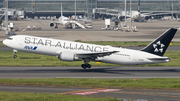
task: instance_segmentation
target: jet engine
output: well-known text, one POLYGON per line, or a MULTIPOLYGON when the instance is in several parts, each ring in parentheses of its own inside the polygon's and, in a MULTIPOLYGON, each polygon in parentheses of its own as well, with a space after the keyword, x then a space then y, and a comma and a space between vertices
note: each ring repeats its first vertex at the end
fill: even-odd
POLYGON ((53 27, 54 25, 54 23, 50 23, 50 27, 53 27))
POLYGON ((65 51, 63 52, 61 52, 58 58, 63 61, 69 61, 67 62, 77 61, 81 61, 83 59, 80 59, 77 57, 76 56, 73 52, 65 51))

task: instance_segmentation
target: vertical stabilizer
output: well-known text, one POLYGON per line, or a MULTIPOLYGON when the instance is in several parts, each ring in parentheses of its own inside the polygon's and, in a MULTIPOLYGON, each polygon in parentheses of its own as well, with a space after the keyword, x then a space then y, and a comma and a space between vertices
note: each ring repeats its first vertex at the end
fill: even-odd
POLYGON ((138 2, 138 11, 140 15, 140 0, 138 2))
POLYGON ((145 47, 146 48, 141 49, 141 51, 143 51, 157 55, 162 56, 163 56, 171 41, 175 34, 177 30, 178 29, 172 28, 169 29, 161 35, 156 39, 150 43, 150 44, 145 47))
POLYGON ((63 16, 62 7, 62 2, 61 5, 61 18, 63 16))

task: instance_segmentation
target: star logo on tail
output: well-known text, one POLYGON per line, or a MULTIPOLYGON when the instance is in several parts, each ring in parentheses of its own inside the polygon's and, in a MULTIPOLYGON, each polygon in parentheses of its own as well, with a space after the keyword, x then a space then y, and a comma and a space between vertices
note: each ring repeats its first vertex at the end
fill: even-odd
POLYGON ((163 48, 166 46, 159 41, 155 44, 153 44, 154 50, 155 48, 154 52, 161 52, 162 53, 163 52, 163 48))

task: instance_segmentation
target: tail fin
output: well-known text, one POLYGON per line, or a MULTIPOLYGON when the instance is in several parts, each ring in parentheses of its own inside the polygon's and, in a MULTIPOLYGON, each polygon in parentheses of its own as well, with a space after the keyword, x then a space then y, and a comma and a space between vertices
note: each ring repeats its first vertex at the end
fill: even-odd
POLYGON ((141 49, 141 51, 143 51, 157 55, 162 56, 163 56, 171 41, 175 34, 177 30, 178 29, 172 28, 169 29, 161 35, 156 39, 150 43, 150 44, 145 47, 146 48, 141 49))
POLYGON ((62 7, 62 2, 61 5, 61 18, 63 16, 62 7))

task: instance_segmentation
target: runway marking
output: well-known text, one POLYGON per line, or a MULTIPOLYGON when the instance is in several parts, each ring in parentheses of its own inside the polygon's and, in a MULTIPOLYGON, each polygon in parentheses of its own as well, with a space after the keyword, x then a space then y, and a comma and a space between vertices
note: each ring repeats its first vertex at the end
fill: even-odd
POLYGON ((60 94, 69 94, 81 92, 88 91, 100 90, 104 88, 97 88, 95 89, 88 89, 75 91, 68 92, 62 93, 57 93, 60 94))
POLYGON ((118 91, 122 89, 103 89, 101 90, 88 91, 84 92, 72 93, 74 95, 87 95, 99 93, 104 92, 109 92, 118 91))
POLYGON ((91 40, 86 37, 74 31, 72 32, 80 36, 85 38, 86 39, 90 41, 91 40))
POLYGON ((84 92, 74 93, 71 94, 75 95, 87 95, 99 93, 101 92, 96 92, 86 91, 88 92, 84 92))
POLYGON ((76 91, 67 92, 63 93, 57 93, 60 94, 66 94, 79 95, 87 95, 99 93, 104 92, 108 92, 119 91, 123 89, 109 89, 99 88, 97 89, 88 89, 76 91))
POLYGON ((170 93, 156 93, 158 94, 150 93, 145 93, 131 92, 113 92, 116 93, 129 94, 135 94, 142 95, 146 95, 159 96, 169 97, 180 98, 180 96, 171 96, 174 95, 180 95, 178 94, 174 94, 174 93, 170 95, 168 94, 170 93), (161 95, 161 94, 165 94, 166 95, 161 95))
POLYGON ((179 96, 171 96, 169 97, 180 98, 179 96))
POLYGON ((36 21, 42 25, 45 25, 40 22, 40 21, 36 21))

